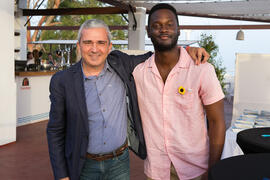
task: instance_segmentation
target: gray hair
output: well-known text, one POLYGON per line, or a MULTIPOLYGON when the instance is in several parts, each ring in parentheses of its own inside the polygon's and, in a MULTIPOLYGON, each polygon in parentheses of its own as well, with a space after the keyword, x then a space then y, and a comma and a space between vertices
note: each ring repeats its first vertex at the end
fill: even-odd
POLYGON ((105 28, 107 32, 107 36, 110 44, 112 37, 112 35, 111 34, 108 26, 104 21, 96 19, 90 19, 92 20, 88 20, 83 23, 80 27, 80 28, 78 32, 78 36, 77 38, 79 43, 81 38, 82 32, 83 29, 96 28, 105 28))

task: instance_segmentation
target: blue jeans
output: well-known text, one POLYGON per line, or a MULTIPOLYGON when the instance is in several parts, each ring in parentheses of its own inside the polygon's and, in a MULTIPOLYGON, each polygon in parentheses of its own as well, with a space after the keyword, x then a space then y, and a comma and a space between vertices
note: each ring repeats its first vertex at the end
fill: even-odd
POLYGON ((110 159, 102 161, 98 161, 92 160, 87 158, 86 160, 80 176, 80 180, 129 180, 130 178, 129 157, 129 152, 127 147, 126 150, 124 150, 123 154, 117 157, 110 159))

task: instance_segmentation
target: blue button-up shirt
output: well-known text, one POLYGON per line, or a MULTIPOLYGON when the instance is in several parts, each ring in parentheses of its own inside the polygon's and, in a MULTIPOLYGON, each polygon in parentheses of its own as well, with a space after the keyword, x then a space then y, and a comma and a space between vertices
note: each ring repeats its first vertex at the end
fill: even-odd
POLYGON ((84 76, 84 84, 86 101, 88 113, 89 133, 88 153, 95 154, 102 154, 110 152, 117 149, 125 142, 127 135, 127 114, 126 103, 125 99, 126 95, 124 84, 123 82, 113 69, 112 69, 106 61, 104 68, 101 73, 97 76, 84 76))

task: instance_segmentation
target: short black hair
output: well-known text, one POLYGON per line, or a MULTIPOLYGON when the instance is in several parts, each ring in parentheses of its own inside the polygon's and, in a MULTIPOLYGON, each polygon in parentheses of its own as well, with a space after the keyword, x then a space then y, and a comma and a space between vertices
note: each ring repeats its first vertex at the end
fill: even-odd
POLYGON ((176 10, 172 5, 164 3, 161 3, 157 4, 151 8, 151 9, 148 16, 148 29, 150 25, 150 20, 153 13, 158 10, 162 9, 166 9, 171 11, 175 15, 177 22, 177 26, 179 26, 178 18, 176 10))

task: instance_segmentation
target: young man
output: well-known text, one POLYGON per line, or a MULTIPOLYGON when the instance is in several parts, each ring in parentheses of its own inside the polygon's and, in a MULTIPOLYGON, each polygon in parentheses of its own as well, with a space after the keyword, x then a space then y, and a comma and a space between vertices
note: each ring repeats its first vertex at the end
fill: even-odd
POLYGON ((222 152, 225 134, 225 126, 223 114, 223 101, 224 95, 214 70, 213 66, 208 63, 197 66, 195 64, 184 48, 176 46, 177 40, 180 33, 176 11, 171 5, 165 4, 159 4, 151 8, 148 19, 148 35, 151 39, 154 46, 155 52, 149 59, 135 67, 133 74, 136 84, 139 107, 141 115, 147 151, 147 158, 145 161, 145 172, 149 179, 162 180, 169 180, 172 172, 172 179, 190 180, 191 179, 207 179, 207 169, 219 160, 222 152), (207 130, 204 114, 204 109, 209 121, 209 129, 207 130))
POLYGON ((130 149, 142 159, 146 159, 146 151, 140 116, 138 107, 136 90, 132 72, 136 65, 144 61, 151 56, 151 52, 145 54, 140 56, 130 56, 119 51, 114 51, 110 52, 112 47, 111 36, 108 26, 102 21, 98 20, 88 20, 80 27, 77 46, 80 50, 82 60, 68 69, 57 73, 52 77, 50 85, 50 97, 51 103, 50 118, 47 129, 47 134, 51 163, 53 168, 55 179, 68 180, 108 179, 109 180, 129 180, 129 155, 127 141, 130 149))

